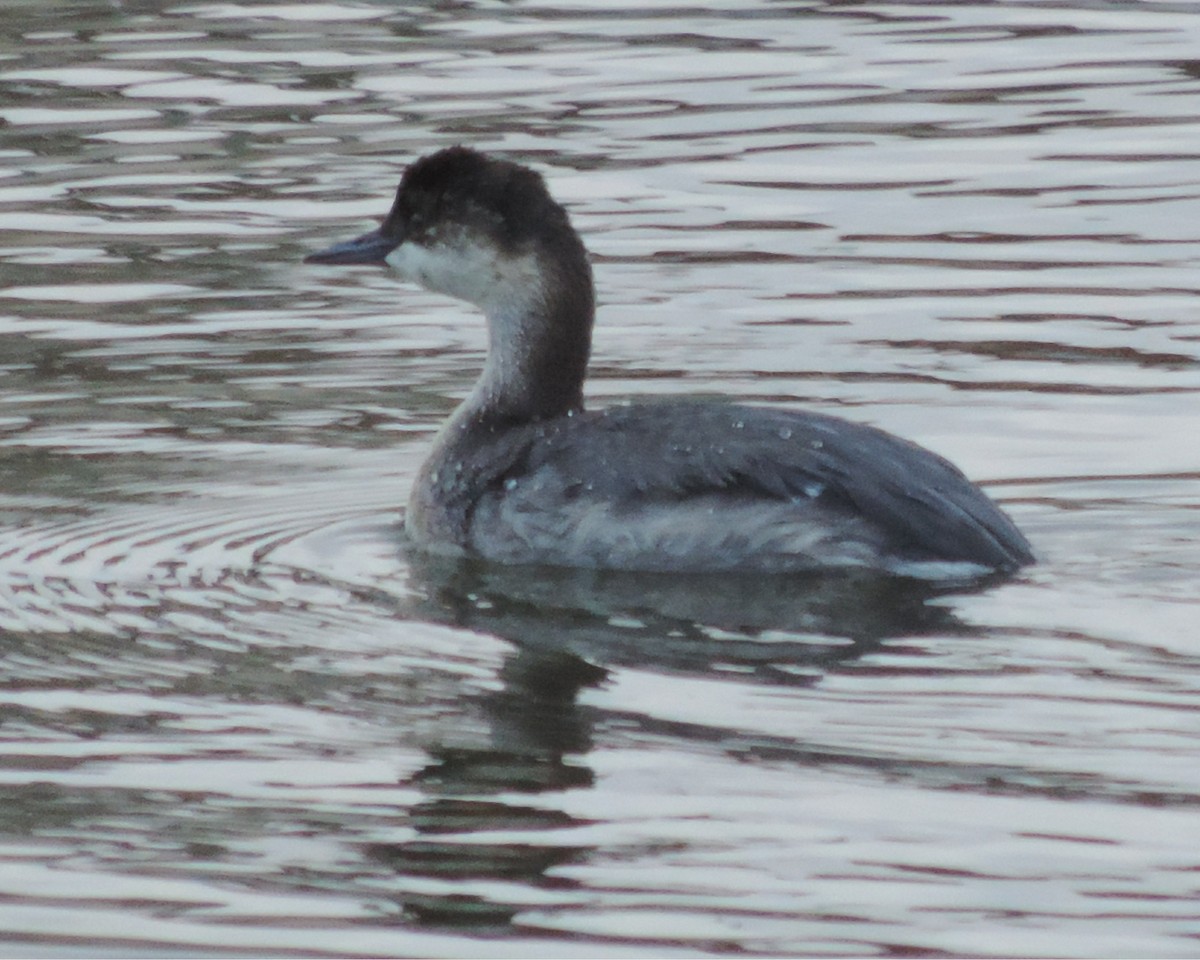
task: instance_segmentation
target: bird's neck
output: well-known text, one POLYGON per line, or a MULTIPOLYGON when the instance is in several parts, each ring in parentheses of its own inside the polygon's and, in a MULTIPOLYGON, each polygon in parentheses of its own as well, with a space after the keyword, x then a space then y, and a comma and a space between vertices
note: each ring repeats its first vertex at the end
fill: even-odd
POLYGON ((594 297, 590 267, 581 256, 568 263, 548 266, 536 262, 517 279, 513 277, 485 306, 488 330, 488 351, 485 366, 471 394, 453 418, 489 424, 519 424, 553 419, 582 410, 584 381, 590 351, 594 309, 594 297))

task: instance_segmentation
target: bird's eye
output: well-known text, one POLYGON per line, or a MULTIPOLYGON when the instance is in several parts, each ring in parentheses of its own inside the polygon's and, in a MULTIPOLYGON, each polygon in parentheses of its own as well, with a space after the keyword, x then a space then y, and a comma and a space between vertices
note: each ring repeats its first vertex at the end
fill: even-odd
POLYGON ((434 204, 428 201, 428 197, 417 198, 418 202, 411 203, 405 211, 405 221, 410 232, 418 233, 427 230, 434 219, 434 204))

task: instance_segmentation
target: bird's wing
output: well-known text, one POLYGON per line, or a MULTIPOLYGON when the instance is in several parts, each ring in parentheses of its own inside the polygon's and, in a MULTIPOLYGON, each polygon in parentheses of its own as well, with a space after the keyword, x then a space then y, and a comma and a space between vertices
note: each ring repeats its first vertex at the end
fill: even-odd
POLYGON ((1011 569, 1033 559, 1028 542, 1003 512, 953 465, 928 450, 868 426, 813 413, 714 403, 664 402, 611 408, 545 424, 501 482, 537 472, 552 472, 563 486, 618 505, 624 502, 670 502, 710 494, 798 503, 823 498, 825 503, 841 504, 884 530, 898 549, 913 556, 980 563, 1000 569, 1011 569))

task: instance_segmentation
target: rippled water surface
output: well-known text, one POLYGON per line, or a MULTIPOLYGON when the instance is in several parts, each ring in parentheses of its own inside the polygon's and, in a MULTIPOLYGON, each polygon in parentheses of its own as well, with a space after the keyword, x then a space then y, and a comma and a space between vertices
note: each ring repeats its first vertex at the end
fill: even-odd
POLYGON ((1198 957, 1200 944, 1200 5, 1189 2, 717 2, 691 5, 466 0, 460 3, 6 3, 0 53, 0 946, 2 954, 552 955, 897 954, 1198 957), (404 162, 459 141, 535 164, 569 207, 593 254, 601 301, 590 393, 594 405, 640 395, 723 395, 871 421, 950 456, 1001 501, 1034 542, 1042 562, 1010 582, 937 596, 881 581, 752 582, 429 568, 400 549, 398 511, 434 428, 468 389, 483 360, 483 325, 465 306, 400 286, 382 272, 303 266, 302 256, 383 214, 404 162))

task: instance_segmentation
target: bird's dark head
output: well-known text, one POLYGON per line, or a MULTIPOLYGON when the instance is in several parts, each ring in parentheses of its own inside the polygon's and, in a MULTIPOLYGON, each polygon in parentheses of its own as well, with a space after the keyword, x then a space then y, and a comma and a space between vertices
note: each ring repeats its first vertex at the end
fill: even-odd
MULTIPOLYGON (((565 210, 552 199, 542 177, 531 168, 457 145, 415 160, 403 173, 391 210, 379 229, 307 257, 305 262, 335 264, 393 263, 392 253, 402 246, 412 245, 427 250, 442 248, 464 251, 470 247, 488 247, 500 256, 511 257, 527 253, 540 244, 557 242, 573 232, 565 210)), ((419 276, 409 277, 423 283, 419 276)))

